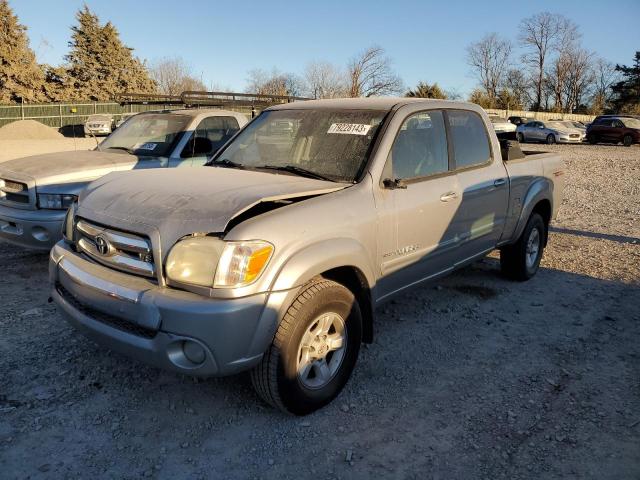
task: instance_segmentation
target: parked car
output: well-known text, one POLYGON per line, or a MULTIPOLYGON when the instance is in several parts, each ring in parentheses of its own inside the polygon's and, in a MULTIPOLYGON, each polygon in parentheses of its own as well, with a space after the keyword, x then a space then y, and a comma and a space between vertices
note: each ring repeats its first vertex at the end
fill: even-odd
POLYGON ((569 126, 565 121, 541 121, 535 120, 519 126, 516 131, 517 138, 520 143, 531 142, 529 141, 541 142, 549 144, 560 143, 580 143, 584 141, 585 137, 585 132, 580 129, 569 126))
POLYGON ((511 278, 524 281, 535 275, 546 244, 549 222, 555 217, 562 199, 565 163, 554 153, 523 155, 517 142, 499 143, 488 116, 479 106, 468 103, 408 98, 371 98, 296 102, 268 108, 215 155, 206 168, 112 173, 90 184, 67 214, 64 239, 50 253, 51 296, 68 321, 96 341, 158 367, 194 376, 222 376, 250 369, 254 386, 265 401, 287 412, 304 415, 330 402, 345 385, 356 363, 361 342, 372 342, 375 307, 414 287, 444 275, 500 248, 501 268, 511 278))
POLYGON ((507 120, 511 123, 517 126, 528 122, 532 119, 522 116, 509 116, 507 120))
POLYGON ((137 113, 124 113, 126 114, 121 114, 119 119, 115 122, 114 126, 114 130, 122 126, 123 123, 127 120, 133 116, 137 115, 137 113))
POLYGON ((201 109, 142 113, 132 118, 108 137, 94 150, 55 153, 11 160, 0 164, 0 239, 25 247, 48 250, 62 238, 62 226, 66 211, 76 200, 80 192, 93 180, 113 171, 170 167, 200 166, 248 121, 243 114, 215 109, 201 109))
POLYGON ((610 143, 617 143, 621 142, 628 147, 635 143, 640 143, 640 120, 631 116, 602 116, 596 118, 589 126, 586 132, 587 138, 590 144, 596 144, 601 142, 610 143))
POLYGON ((113 120, 113 116, 109 114, 97 114, 95 115, 90 115, 87 119, 84 125, 84 131, 85 137, 94 136, 104 135, 108 135, 112 132, 113 120))
POLYGON ((489 115, 489 118, 494 129, 496 133, 501 134, 499 133, 503 133, 514 132, 516 129, 516 125, 510 122, 505 118, 494 115, 489 115))

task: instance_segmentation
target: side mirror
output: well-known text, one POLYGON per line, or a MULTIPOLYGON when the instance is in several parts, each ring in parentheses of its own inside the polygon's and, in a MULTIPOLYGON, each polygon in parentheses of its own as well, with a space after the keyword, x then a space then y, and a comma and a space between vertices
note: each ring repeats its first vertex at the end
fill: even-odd
POLYGON ((545 128, 544 125, 541 125, 537 128, 544 129, 545 128))
POLYGON ((208 138, 202 137, 197 137, 189 141, 185 147, 182 157, 186 158, 199 156, 213 154, 213 144, 208 138))
POLYGON ((392 190, 399 189, 407 189, 407 185, 405 181, 401 179, 392 179, 388 178, 383 180, 383 184, 384 188, 392 190))

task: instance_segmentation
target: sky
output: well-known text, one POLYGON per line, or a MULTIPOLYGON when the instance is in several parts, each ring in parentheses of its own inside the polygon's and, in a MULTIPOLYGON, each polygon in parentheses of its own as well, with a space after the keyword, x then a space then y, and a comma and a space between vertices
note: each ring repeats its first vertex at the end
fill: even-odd
MULTIPOLYGON (((630 64, 636 50, 640 50, 640 0, 618 0, 610 4, 601 0, 509 1, 486 2, 449 0, 427 1, 350 1, 318 0, 314 1, 246 0, 231 2, 199 0, 9 0, 10 5, 28 30, 31 45, 41 63, 60 64, 67 52, 71 26, 75 23, 75 12, 86 3, 99 17, 102 22, 110 21, 117 27, 124 43, 133 48, 135 55, 152 63, 164 57, 182 56, 206 85, 227 90, 244 91, 249 71, 253 69, 277 70, 302 75, 307 62, 322 60, 343 66, 357 53, 374 44, 383 47, 392 61, 392 66, 409 88, 420 81, 436 82, 446 90, 454 90, 465 97, 477 83, 466 62, 466 46, 493 31, 517 43, 518 25, 521 19, 542 11, 562 14, 574 21, 581 29, 583 47, 614 63, 630 64)), ((514 61, 521 53, 515 48, 514 61)))

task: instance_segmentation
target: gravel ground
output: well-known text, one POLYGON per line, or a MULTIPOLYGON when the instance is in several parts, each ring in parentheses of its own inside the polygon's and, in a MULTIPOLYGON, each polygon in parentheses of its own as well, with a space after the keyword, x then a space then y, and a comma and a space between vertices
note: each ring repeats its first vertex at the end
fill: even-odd
POLYGON ((47 301, 47 257, 0 244, 0 299, 0 478, 307 478, 534 479, 557 478, 638 480, 640 470, 640 148, 616 146, 531 146, 530 150, 554 150, 566 155, 569 173, 566 197, 538 275, 528 283, 513 283, 500 278, 494 255, 441 281, 408 294, 378 311, 376 343, 363 349, 356 372, 337 401, 305 419, 285 416, 258 401, 245 375, 222 379, 196 380, 150 368, 91 343, 66 324, 47 301))
MULTIPOLYGON (((65 138, 50 140, 0 140, 0 164, 5 161, 17 158, 54 152, 82 150, 87 150, 94 149, 96 145, 96 141, 92 138, 86 138, 65 138)), ((105 137, 97 137, 98 143, 105 137)))

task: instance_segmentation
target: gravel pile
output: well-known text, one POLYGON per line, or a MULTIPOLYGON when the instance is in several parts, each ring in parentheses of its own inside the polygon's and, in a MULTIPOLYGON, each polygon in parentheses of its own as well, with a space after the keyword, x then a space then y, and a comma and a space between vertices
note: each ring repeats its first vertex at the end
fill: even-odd
POLYGON ((5 140, 55 140, 65 138, 55 129, 47 126, 35 120, 20 120, 8 124, 0 128, 0 141, 5 140))
POLYGON ((47 301, 47 256, 0 244, 0 299, 0 474, 4 478, 315 478, 409 478, 538 479, 542 478, 637 479, 640 475, 640 231, 639 221, 640 148, 616 146, 532 146, 527 149, 556 150, 566 155, 568 167, 567 196, 538 274, 531 282, 513 283, 500 277, 495 254, 437 283, 409 293, 378 311, 375 343, 362 349, 357 370, 344 391, 333 404, 306 418, 287 417, 264 405, 253 392, 246 375, 222 379, 196 380, 150 368, 91 343, 65 323, 47 301))

